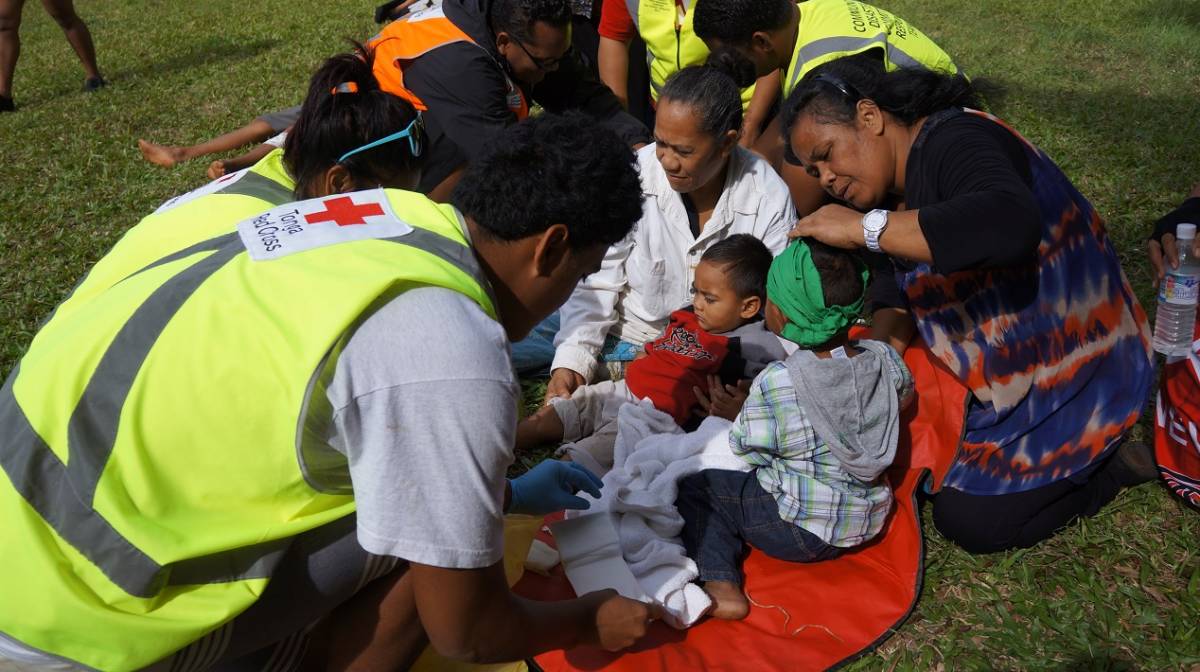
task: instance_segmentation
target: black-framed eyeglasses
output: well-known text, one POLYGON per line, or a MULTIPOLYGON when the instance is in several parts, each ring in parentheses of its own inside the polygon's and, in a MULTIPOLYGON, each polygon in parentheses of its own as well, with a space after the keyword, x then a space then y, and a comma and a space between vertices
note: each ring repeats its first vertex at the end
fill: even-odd
POLYGON ((510 35, 510 39, 518 45, 539 71, 551 71, 556 69, 574 52, 574 45, 568 48, 561 57, 553 58, 543 58, 535 56, 529 51, 522 41, 510 35))

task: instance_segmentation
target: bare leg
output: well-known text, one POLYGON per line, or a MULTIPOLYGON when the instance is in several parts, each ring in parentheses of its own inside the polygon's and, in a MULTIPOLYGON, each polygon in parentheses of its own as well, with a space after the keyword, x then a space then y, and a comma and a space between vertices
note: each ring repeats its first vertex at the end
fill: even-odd
POLYGON ((703 584, 703 588, 713 601, 713 605, 709 613, 713 618, 725 620, 742 620, 749 614, 750 605, 740 586, 732 582, 720 581, 708 581, 703 584))
POLYGON ((564 426, 558 415, 551 406, 544 406, 535 413, 519 422, 516 430, 515 449, 520 450, 529 448, 554 441, 561 441, 564 435, 564 426))
POLYGON ((68 41, 75 51, 85 70, 86 77, 90 79, 100 79, 101 75, 96 60, 95 50, 92 38, 86 24, 79 18, 74 9, 72 0, 42 0, 43 6, 64 32, 68 41))
POLYGON ((12 80, 20 50, 19 29, 24 0, 0 0, 0 97, 11 98, 12 94, 12 80))
POLYGON ((312 644, 303 666, 304 670, 401 670, 410 668, 429 643, 417 612, 411 572, 400 570, 373 582, 327 617, 315 633, 312 644))
POLYGON ((171 168, 177 163, 208 155, 234 150, 246 145, 261 143, 271 137, 273 130, 268 123, 259 119, 255 120, 240 128, 199 144, 190 146, 177 146, 161 145, 138 139, 138 145, 145 159, 153 164, 171 168))
POLYGON ((208 179, 217 179, 228 173, 233 172, 252 166, 276 148, 274 145, 264 143, 241 155, 229 159, 212 162, 207 171, 208 179))

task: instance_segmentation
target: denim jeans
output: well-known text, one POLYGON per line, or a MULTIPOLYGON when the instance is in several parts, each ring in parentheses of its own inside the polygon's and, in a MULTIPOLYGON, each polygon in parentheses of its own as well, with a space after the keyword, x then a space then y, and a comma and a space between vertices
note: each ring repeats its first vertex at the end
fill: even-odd
POLYGON ((740 566, 746 543, 774 558, 792 562, 812 562, 837 557, 843 549, 829 545, 815 535, 780 517, 775 497, 761 487, 754 471, 704 470, 681 480, 676 505, 684 521, 682 539, 688 555, 697 563, 700 581, 725 581, 742 585, 740 566))
MULTIPOLYGON (((561 326, 560 313, 556 311, 537 325, 526 338, 512 345, 512 362, 519 376, 524 377, 534 377, 548 375, 555 353, 554 340, 561 326)), ((606 339, 600 354, 599 360, 607 363, 633 361, 641 348, 610 335, 606 339)))

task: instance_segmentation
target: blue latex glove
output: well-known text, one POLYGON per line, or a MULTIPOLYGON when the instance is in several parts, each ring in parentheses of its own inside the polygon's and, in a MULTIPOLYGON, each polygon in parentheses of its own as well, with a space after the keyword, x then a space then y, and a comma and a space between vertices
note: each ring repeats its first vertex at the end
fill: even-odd
POLYGON ((598 499, 603 482, 587 469, 577 463, 549 459, 542 462, 526 473, 510 481, 510 504, 508 512, 535 515, 541 515, 565 509, 588 509, 591 503, 574 494, 582 489, 598 499))

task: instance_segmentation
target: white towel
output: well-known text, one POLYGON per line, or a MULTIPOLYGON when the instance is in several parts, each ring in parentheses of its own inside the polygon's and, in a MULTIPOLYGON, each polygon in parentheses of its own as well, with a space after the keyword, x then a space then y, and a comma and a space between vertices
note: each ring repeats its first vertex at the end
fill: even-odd
MULTIPOLYGON (((646 595, 663 607, 669 624, 680 629, 691 626, 711 605, 711 599, 693 582, 699 575, 694 561, 687 557, 679 537, 684 522, 675 506, 678 480, 704 469, 749 470, 749 466, 728 448, 730 422, 720 418, 708 417, 695 432, 683 433, 670 416, 655 409, 648 400, 623 405, 618 414, 619 427, 614 455, 614 468, 603 477, 602 497, 585 511, 567 511, 568 518, 611 512, 616 526, 616 537, 624 559, 646 595)), ((573 558, 563 553, 564 567, 573 567, 573 558)))

